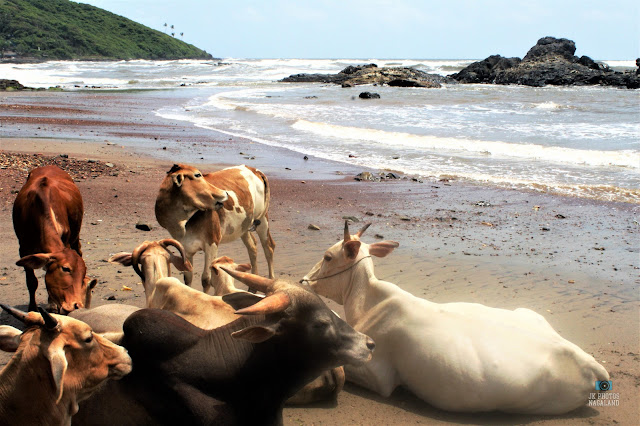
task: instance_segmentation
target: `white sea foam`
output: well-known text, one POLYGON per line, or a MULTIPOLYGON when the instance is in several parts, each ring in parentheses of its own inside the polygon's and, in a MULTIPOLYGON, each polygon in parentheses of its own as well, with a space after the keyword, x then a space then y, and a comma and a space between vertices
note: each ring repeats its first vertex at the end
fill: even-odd
POLYGON ((488 141, 458 138, 447 138, 377 130, 310 122, 305 120, 298 120, 293 124, 293 128, 324 136, 340 139, 348 139, 372 142, 387 146, 393 146, 439 152, 445 151, 452 152, 464 152, 506 158, 515 158, 595 166, 613 166, 640 169, 639 157, 640 152, 633 150, 611 151, 587 150, 545 146, 533 144, 521 144, 498 141, 488 141))

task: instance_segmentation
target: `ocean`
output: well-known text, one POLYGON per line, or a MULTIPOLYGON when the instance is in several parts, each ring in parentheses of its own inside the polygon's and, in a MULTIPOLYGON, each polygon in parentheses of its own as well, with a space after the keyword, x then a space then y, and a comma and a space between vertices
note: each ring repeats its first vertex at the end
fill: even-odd
MULTIPOLYGON (((447 84, 438 89, 362 86, 346 88, 331 84, 309 83, 281 83, 276 80, 297 73, 336 73, 347 66, 374 63, 380 66, 410 66, 427 72, 448 75, 468 65, 473 60, 251 59, 226 58, 220 62, 184 60, 180 61, 50 62, 39 64, 0 64, 0 75, 32 87, 58 86, 70 90, 146 89, 185 90, 190 100, 179 107, 163 107, 154 112, 161 118, 190 122, 195 126, 324 159, 369 168, 393 171, 417 177, 461 180, 502 187, 521 188, 600 200, 640 203, 640 91, 605 87, 538 87, 447 84), (358 94, 364 91, 377 92, 381 99, 359 99, 358 94)), ((635 61, 603 61, 614 69, 635 68, 635 61)))

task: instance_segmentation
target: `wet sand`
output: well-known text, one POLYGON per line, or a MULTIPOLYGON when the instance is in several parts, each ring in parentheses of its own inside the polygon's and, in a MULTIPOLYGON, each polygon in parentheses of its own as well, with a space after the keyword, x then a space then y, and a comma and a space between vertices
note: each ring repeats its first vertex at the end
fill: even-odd
MULTIPOLYGON (((131 250, 140 242, 169 236, 155 221, 153 206, 158 185, 175 160, 195 164, 204 172, 243 163, 260 168, 269 176, 272 187, 271 226, 276 245, 276 275, 298 281, 322 256, 325 249, 340 239, 345 216, 357 219, 353 229, 367 222, 372 223, 363 240, 370 242, 382 239, 399 241, 400 245, 389 257, 375 260, 377 277, 395 283, 414 294, 436 302, 469 301, 504 308, 528 307, 544 315, 561 335, 595 356, 609 371, 615 392, 620 394, 620 406, 591 408, 586 406, 562 417, 539 417, 499 414, 451 414, 433 408, 399 388, 388 400, 350 384, 334 403, 285 409, 285 424, 433 424, 456 423, 487 424, 638 424, 640 420, 640 332, 638 295, 639 205, 611 203, 427 179, 415 183, 412 179, 377 182, 355 182, 352 177, 362 170, 343 164, 324 162, 292 153, 156 117, 152 111, 167 104, 181 105, 187 97, 176 91, 148 92, 8 93, 0 95, 0 148, 4 158, 0 165, 0 236, 3 242, 0 269, 0 301, 26 309, 28 297, 22 269, 14 265, 18 257, 18 246, 11 223, 11 210, 16 191, 21 188, 29 168, 8 153, 38 154, 38 158, 56 157, 63 153, 89 168, 76 178, 86 206, 81 240, 89 274, 100 279, 93 296, 94 306, 106 303, 126 303, 143 306, 143 289, 134 270, 105 263, 111 253, 131 250), (154 227, 148 233, 134 228, 140 219, 154 227), (308 229, 309 223, 319 226, 318 231, 308 229)), ((247 262, 245 248, 240 241, 222 246, 219 253, 247 262)), ((196 257, 194 286, 198 289, 202 258, 196 257)), ((42 278, 37 297, 41 305, 47 301, 42 278)), ((0 324, 16 324, 3 313, 0 324)), ((258 259, 263 272, 266 266, 261 252, 258 259)), ((0 364, 9 358, 0 353, 0 364)))

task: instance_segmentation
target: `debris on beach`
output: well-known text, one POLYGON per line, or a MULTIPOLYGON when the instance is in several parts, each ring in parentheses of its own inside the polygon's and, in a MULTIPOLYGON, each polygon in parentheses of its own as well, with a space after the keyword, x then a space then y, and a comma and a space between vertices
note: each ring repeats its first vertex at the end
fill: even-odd
POLYGON ((308 227, 309 230, 312 230, 319 231, 320 229, 321 228, 316 225, 314 224, 309 224, 308 227))
POLYGON ((152 230, 152 226, 146 222, 144 221, 138 221, 135 226, 135 228, 144 231, 150 231, 152 230))
POLYGON ((343 216, 342 219, 344 220, 348 220, 355 223, 360 222, 360 220, 354 216, 343 216))
POLYGON ((14 153, 3 151, 0 154, 0 169, 8 169, 17 182, 25 180, 30 170, 47 165, 55 165, 66 171, 76 181, 82 179, 95 178, 104 175, 117 176, 119 172, 119 168, 111 162, 109 167, 106 163, 96 160, 91 160, 93 161, 70 158, 68 154, 50 155, 18 153, 14 153))
POLYGON ((487 207, 491 206, 491 203, 486 201, 479 201, 474 204, 477 206, 483 207, 487 207))

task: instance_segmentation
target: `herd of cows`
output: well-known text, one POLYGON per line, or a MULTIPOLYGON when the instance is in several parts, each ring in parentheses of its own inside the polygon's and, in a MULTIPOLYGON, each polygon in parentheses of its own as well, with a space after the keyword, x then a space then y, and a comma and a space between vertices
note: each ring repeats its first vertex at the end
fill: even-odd
POLYGON ((129 253, 115 253, 108 261, 132 267, 143 281, 147 308, 116 304, 90 308, 92 289, 97 281, 88 279, 79 237, 83 214, 82 195, 68 174, 54 165, 33 169, 14 202, 13 221, 21 249, 17 265, 24 267, 30 300, 28 313, 2 304, 2 308, 25 324, 24 332, 8 325, 0 325, 0 349, 15 353, 0 373, 0 424, 148 425, 161 424, 282 424, 282 406, 335 398, 346 380, 388 397, 397 386, 404 386, 427 403, 444 410, 465 412, 496 411, 538 414, 564 414, 585 404, 597 381, 608 381, 609 374, 593 357, 559 335, 542 316, 528 309, 505 310, 472 303, 433 303, 402 290, 398 285, 375 278, 373 257, 386 257, 399 245, 391 240, 367 244, 361 240, 368 226, 351 235, 346 222, 342 240, 326 250, 320 261, 297 283, 275 279, 273 260, 275 244, 268 226, 270 191, 267 176, 252 167, 238 166, 207 174, 187 165, 174 165, 161 182, 155 205, 156 219, 173 237, 158 241, 145 241, 129 253), (241 238, 248 251, 250 264, 236 264, 231 258, 216 256, 219 245, 241 238), (38 284, 35 270, 42 268, 52 314, 37 306, 35 295, 38 284), (193 255, 203 250, 206 264, 201 276, 203 291, 191 288, 193 255), (268 264, 268 278, 257 275, 257 242, 253 232, 257 234, 268 264), (326 307, 319 294, 344 306, 345 321, 326 307), (171 265, 184 273, 184 283, 171 276, 171 265), (250 291, 236 289, 235 279, 247 286, 250 291))

